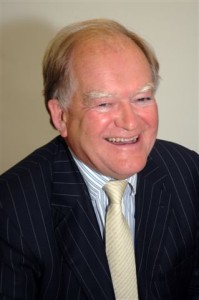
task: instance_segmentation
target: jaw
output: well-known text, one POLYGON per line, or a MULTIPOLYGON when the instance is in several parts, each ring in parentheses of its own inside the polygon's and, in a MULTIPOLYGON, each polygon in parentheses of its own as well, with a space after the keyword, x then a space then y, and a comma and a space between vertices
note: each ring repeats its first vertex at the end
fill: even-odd
POLYGON ((97 160, 95 160, 95 165, 90 166, 96 168, 96 171, 106 176, 111 177, 117 179, 124 179, 129 177, 141 171, 145 166, 147 161, 148 155, 147 151, 144 149, 136 149, 135 151, 134 145, 129 144, 121 145, 117 145, 111 144, 112 148, 117 148, 111 151, 107 151, 102 154, 102 152, 97 154, 97 160))
POLYGON ((113 177, 117 179, 124 179, 129 177, 141 171, 145 166, 147 161, 147 156, 145 155, 141 155, 143 156, 132 156, 131 158, 127 159, 118 159, 118 162, 115 162, 115 164, 111 166, 110 166, 109 170, 111 170, 111 177, 113 177))
POLYGON ((103 173, 107 172, 106 175, 117 179, 122 179, 127 178, 131 176, 136 173, 140 172, 145 166, 147 162, 148 156, 150 152, 153 145, 153 140, 150 144, 145 144, 141 136, 140 136, 133 142, 113 141, 107 141, 107 148, 104 148, 104 152, 105 154, 102 159, 103 165, 103 173))

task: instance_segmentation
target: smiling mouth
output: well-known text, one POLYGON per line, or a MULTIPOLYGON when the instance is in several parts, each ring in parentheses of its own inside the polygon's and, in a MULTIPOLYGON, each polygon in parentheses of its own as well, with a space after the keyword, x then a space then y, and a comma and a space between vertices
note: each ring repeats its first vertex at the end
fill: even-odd
POLYGON ((134 136, 136 137, 128 138, 122 138, 116 137, 106 138, 107 141, 111 143, 118 144, 133 144, 137 142, 138 140, 138 136, 134 136))

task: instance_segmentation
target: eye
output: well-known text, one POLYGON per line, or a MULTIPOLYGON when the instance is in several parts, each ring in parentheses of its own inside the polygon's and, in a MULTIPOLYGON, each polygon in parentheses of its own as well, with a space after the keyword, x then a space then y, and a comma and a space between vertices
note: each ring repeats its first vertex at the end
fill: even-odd
POLYGON ((151 104, 153 99, 152 97, 142 97, 135 99, 131 102, 133 102, 133 104, 140 106, 147 106, 151 104))
POLYGON ((110 103, 101 103, 96 106, 100 107, 106 107, 110 106, 110 103))
POLYGON ((102 103, 98 103, 95 107, 98 111, 103 112, 107 112, 111 109, 112 105, 112 103, 108 102, 100 102, 102 103))
POLYGON ((140 102, 147 102, 151 100, 151 98, 149 97, 141 97, 143 98, 138 98, 137 101, 140 102))

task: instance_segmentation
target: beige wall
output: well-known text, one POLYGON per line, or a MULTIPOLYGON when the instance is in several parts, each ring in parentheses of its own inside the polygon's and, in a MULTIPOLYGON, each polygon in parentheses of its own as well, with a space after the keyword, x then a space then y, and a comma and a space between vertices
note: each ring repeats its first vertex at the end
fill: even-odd
POLYGON ((153 45, 160 61, 162 81, 157 96, 160 114, 160 122, 159 137, 175 141, 195 150, 199 151, 198 96, 199 91, 198 72, 199 63, 198 44, 198 23, 199 11, 197 1, 150 1, 135 1, 131 0, 127 1, 108 0, 76 1, 41 1, 37 0, 31 1, 6 0, 0 2, 0 131, 0 173, 5 170, 39 146, 44 144, 56 134, 48 122, 48 116, 44 107, 42 93, 41 60, 47 43, 57 30, 68 23, 89 18, 106 17, 115 19, 139 33, 153 45))

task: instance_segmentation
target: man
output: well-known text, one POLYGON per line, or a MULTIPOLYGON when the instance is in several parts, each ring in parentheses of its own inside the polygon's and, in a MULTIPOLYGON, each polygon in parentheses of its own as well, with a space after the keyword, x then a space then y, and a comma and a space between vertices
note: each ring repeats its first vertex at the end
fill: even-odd
POLYGON ((0 257, 1 264, 0 289, 1 299, 44 299, 48 300, 83 299, 107 300, 118 299, 105 247, 106 239, 106 216, 110 201, 104 191, 104 185, 111 180, 127 180, 128 184, 123 196, 122 209, 130 229, 136 264, 136 277, 139 300, 166 299, 199 299, 199 237, 198 224, 199 202, 199 159, 197 154, 179 145, 164 141, 156 140, 158 124, 158 112, 154 94, 158 85, 158 62, 153 52, 142 39, 116 22, 108 20, 91 20, 67 26, 56 36, 47 49, 43 62, 44 90, 45 101, 54 127, 59 131, 60 135, 48 144, 37 150, 1 176, 0 183, 0 257))

